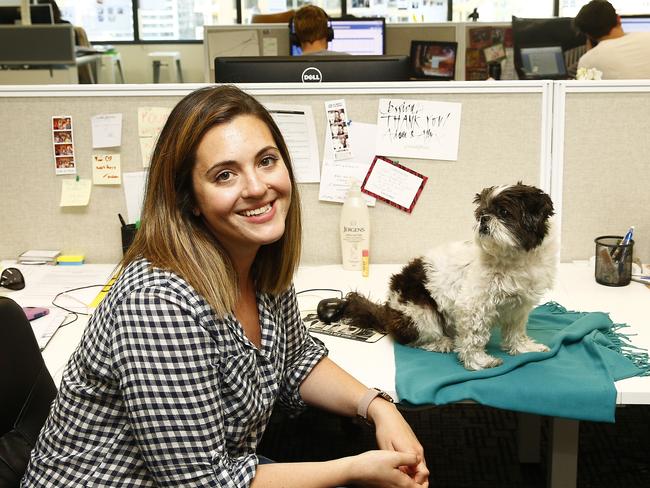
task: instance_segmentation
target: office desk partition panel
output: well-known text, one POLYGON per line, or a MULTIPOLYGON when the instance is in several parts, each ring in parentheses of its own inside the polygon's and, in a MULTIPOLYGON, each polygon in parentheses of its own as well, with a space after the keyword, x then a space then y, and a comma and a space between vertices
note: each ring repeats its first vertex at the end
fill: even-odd
POLYGON ((559 82, 555 83, 553 133, 553 187, 558 190, 554 196, 555 205, 561 210, 562 239, 561 260, 586 259, 594 254, 594 238, 601 235, 623 235, 631 224, 635 226, 634 256, 646 263, 650 262, 650 210, 647 202, 650 179, 650 82, 646 80, 637 81, 559 82))
MULTIPOLYGON (((544 169, 547 163, 545 147, 550 139, 545 123, 551 85, 543 82, 507 83, 416 82, 405 85, 400 83, 370 84, 323 84, 314 88, 301 85, 249 85, 244 87, 265 103, 311 105, 315 120, 318 150, 321 155, 326 121, 325 101, 344 98, 352 121, 376 123, 379 98, 396 98, 462 102, 459 156, 457 161, 393 158, 430 178, 412 214, 408 214, 380 202, 370 210, 372 230, 371 262, 404 262, 438 243, 455 239, 468 239, 472 236, 474 195, 484 187, 521 180, 544 187, 544 169)), ((80 178, 92 178, 90 161, 92 156, 90 118, 96 114, 123 113, 121 157, 122 172, 142 171, 137 124, 138 106, 171 107, 183 96, 201 85, 137 85, 64 87, 0 87, 0 124, 3 128, 3 150, 0 154, 0 179, 12 184, 3 185, 3 216, 0 237, 0 257, 13 258, 28 248, 61 248, 64 252, 85 253, 88 262, 117 262, 121 256, 120 229, 117 214, 126 212, 123 186, 93 186, 89 206, 59 208, 62 180, 71 176, 55 176, 52 150, 51 119, 52 115, 71 115, 73 120, 75 154, 80 178)), ((304 219, 304 241, 303 264, 327 264, 340 262, 338 227, 341 204, 318 201, 318 184, 300 184, 304 219)))

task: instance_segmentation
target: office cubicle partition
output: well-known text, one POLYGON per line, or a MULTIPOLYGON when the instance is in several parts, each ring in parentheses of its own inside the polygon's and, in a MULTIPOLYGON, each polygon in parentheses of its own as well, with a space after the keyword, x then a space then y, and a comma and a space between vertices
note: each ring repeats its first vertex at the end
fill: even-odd
POLYGON ((594 255, 594 238, 604 235, 624 235, 629 226, 635 225, 634 255, 646 263, 650 262, 650 210, 648 194, 650 187, 650 83, 646 80, 628 81, 555 82, 554 99, 552 186, 558 190, 554 196, 555 205, 561 212, 562 240, 561 261, 582 260, 594 255))
MULTIPOLYGON (((546 82, 488 83, 431 82, 373 84, 367 83, 305 85, 242 85, 264 103, 307 105, 314 113, 319 155, 322 159, 326 124, 325 101, 344 98, 351 122, 377 123, 379 98, 390 98, 461 103, 460 141, 457 161, 396 158, 402 164, 427 176, 428 180, 413 212, 409 214, 380 202, 371 210, 371 263, 404 262, 436 245, 447 241, 471 238, 474 221, 472 199, 483 187, 521 181, 548 188, 546 178, 550 161, 550 133, 549 128, 551 83, 546 82)), ((88 207, 59 207, 62 181, 74 176, 55 176, 51 127, 53 114, 72 116, 75 153, 80 178, 91 178, 91 116, 117 112, 123 115, 122 144, 119 149, 123 173, 142 171, 138 129, 138 107, 153 106, 171 107, 183 96, 200 85, 124 85, 120 86, 0 87, 0 126, 4 127, 3 150, 0 154, 0 178, 12 184, 3 186, 3 216, 0 237, 0 258, 12 258, 29 248, 58 248, 67 253, 85 253, 88 262, 116 262, 121 256, 119 213, 126 214, 123 186, 94 186, 88 207)), ((318 201, 319 184, 299 184, 304 218, 304 241, 303 264, 340 263, 338 226, 341 204, 318 201)))
MULTIPOLYGON (((288 24, 249 24, 251 25, 211 26, 204 26, 204 82, 214 82, 214 58, 226 56, 288 56, 290 52, 288 24)), ((465 50, 469 43, 469 30, 480 27, 508 27, 511 23, 451 22, 441 23, 408 23, 386 24, 386 55, 410 55, 412 41, 445 41, 458 43, 458 55, 456 65, 456 80, 465 80, 465 50)))

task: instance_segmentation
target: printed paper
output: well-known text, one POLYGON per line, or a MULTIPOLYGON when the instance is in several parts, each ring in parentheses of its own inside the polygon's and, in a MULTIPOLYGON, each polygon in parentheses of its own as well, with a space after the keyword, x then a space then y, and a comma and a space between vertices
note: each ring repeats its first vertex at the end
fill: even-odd
POLYGON ((116 147, 121 146, 122 118, 122 113, 116 114, 104 114, 95 116, 91 118, 92 136, 92 147, 97 148, 116 147))
POLYGON ((307 183, 318 182, 320 177, 319 168, 319 161, 315 125, 311 106, 293 105, 285 105, 267 104, 267 108, 280 130, 287 145, 290 155, 295 178, 298 183, 307 183))

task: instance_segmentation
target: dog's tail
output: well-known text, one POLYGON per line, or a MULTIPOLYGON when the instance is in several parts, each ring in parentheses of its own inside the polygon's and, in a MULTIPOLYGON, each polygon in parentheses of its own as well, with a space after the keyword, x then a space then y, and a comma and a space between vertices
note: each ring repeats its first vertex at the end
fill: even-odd
POLYGON ((346 295, 346 306, 342 317, 348 325, 364 329, 373 329, 383 333, 388 333, 387 326, 392 320, 395 311, 386 305, 381 305, 371 301, 361 294, 355 292, 351 292, 346 295))

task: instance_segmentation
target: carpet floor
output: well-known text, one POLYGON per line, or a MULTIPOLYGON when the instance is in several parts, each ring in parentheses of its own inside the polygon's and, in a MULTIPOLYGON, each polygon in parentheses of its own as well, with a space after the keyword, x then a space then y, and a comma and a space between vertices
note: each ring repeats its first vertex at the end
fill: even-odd
MULTIPOLYGON (((469 488, 485 488, 546 487, 546 456, 548 421, 544 419, 542 426, 541 463, 521 464, 517 457, 517 417, 515 413, 474 404, 458 404, 441 407, 402 411, 423 445, 428 466, 431 472, 430 487, 469 488)), ((577 487, 582 488, 650 488, 650 406, 626 406, 617 408, 615 424, 581 422, 580 427, 577 487)), ((275 411, 258 452, 278 462, 326 460, 354 454, 375 448, 373 429, 355 420, 345 419, 313 409, 309 409, 295 419, 275 411)))

